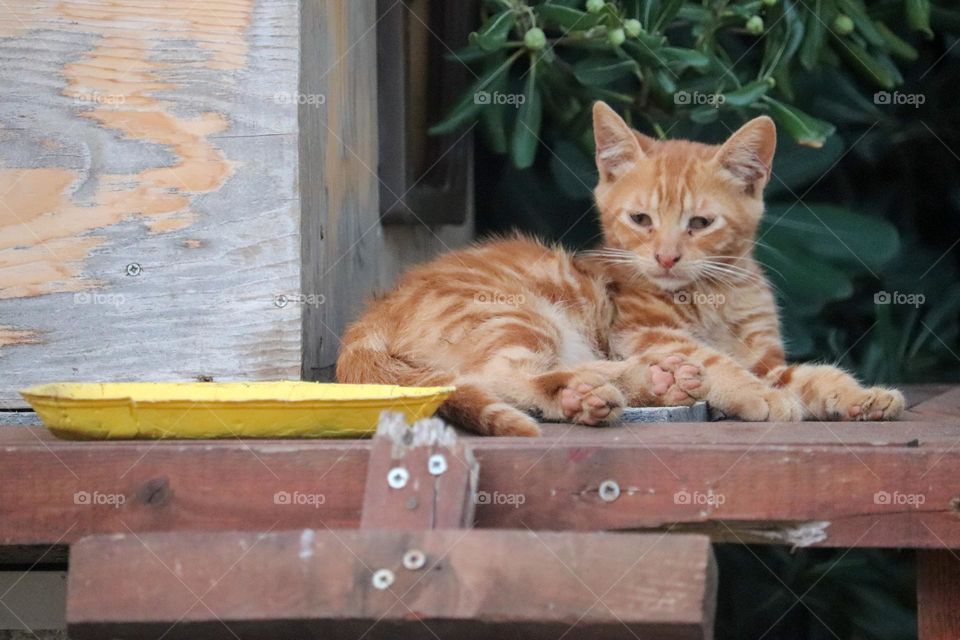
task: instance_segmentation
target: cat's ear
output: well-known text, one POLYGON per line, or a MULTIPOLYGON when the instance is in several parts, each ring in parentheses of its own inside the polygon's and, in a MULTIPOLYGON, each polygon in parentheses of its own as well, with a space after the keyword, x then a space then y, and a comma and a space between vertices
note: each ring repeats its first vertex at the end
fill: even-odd
POLYGON ((645 155, 636 134, 615 111, 602 101, 597 101, 593 108, 593 120, 596 149, 596 162, 601 182, 613 181, 628 171, 645 155))
POLYGON ((770 177, 773 158, 776 146, 776 130, 773 120, 766 116, 760 116, 748 122, 733 134, 721 147, 717 153, 716 158, 721 168, 733 178, 750 196, 763 189, 770 177))

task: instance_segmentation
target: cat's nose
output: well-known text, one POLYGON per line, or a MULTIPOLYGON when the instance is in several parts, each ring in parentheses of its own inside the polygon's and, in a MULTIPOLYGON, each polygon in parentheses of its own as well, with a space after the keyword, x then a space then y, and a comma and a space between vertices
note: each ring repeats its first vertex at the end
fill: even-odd
POLYGON ((665 269, 670 269, 680 260, 681 256, 678 254, 662 254, 658 253, 654 255, 657 263, 665 269))

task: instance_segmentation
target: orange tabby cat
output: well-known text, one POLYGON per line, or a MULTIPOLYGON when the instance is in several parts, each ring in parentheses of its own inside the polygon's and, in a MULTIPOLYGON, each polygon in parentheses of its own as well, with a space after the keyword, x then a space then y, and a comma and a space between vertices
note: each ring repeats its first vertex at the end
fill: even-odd
POLYGON ((786 365, 773 293, 752 255, 753 239, 763 210, 762 191, 769 178, 776 137, 774 124, 767 116, 751 120, 719 147, 685 141, 657 141, 634 131, 606 104, 594 105, 594 127, 600 180, 595 192, 604 238, 602 249, 577 255, 521 237, 495 241, 448 254, 406 273, 394 291, 373 304, 345 334, 336 370, 341 382, 458 386, 440 410, 451 420, 482 434, 534 436, 540 432, 531 412, 545 419, 596 425, 614 420, 624 406, 679 405, 703 399, 726 414, 754 421, 896 419, 905 402, 897 390, 863 387, 848 373, 828 365, 786 365))

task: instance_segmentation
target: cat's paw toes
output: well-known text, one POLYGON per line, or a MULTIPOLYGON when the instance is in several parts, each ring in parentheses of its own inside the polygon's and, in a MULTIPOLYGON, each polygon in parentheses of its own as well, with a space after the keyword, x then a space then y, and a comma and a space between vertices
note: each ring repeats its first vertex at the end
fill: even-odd
POLYGON ((650 366, 651 391, 666 405, 675 404, 689 404, 705 394, 706 387, 702 368, 680 355, 669 355, 650 366))
POLYGON ((565 417, 573 422, 591 426, 595 426, 615 419, 621 413, 626 401, 624 396, 618 388, 599 376, 576 376, 561 390, 560 399, 561 407, 565 417))
POLYGON ((833 419, 847 421, 870 421, 893 420, 898 419, 904 410, 905 406, 905 400, 901 392, 897 390, 878 387, 872 388, 860 388, 839 392, 832 396, 828 404, 828 417, 833 419))

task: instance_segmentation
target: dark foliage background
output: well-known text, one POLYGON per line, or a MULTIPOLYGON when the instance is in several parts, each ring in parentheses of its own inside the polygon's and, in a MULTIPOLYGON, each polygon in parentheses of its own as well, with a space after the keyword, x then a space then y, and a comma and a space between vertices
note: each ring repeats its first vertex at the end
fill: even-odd
MULTIPOLYGON (((527 96, 523 106, 479 104, 468 95, 435 129, 440 133, 478 124, 477 206, 481 235, 518 229, 576 248, 592 245, 599 233, 589 194, 596 181, 588 114, 591 101, 604 98, 647 134, 718 142, 759 111, 771 114, 778 123, 780 141, 756 253, 777 289, 790 358, 834 362, 854 371, 866 382, 960 381, 960 250, 960 128, 956 93, 960 83, 960 12, 955 3, 918 0, 741 0, 592 2, 592 13, 581 0, 546 2, 486 0, 478 31, 457 55, 477 71, 478 81, 471 90, 527 96), (633 24, 622 43, 617 33, 635 19, 643 31, 633 24)), ((915 637, 913 554, 867 550, 806 550, 718 545, 722 584, 716 637, 723 639, 784 638, 898 639, 915 637)))

